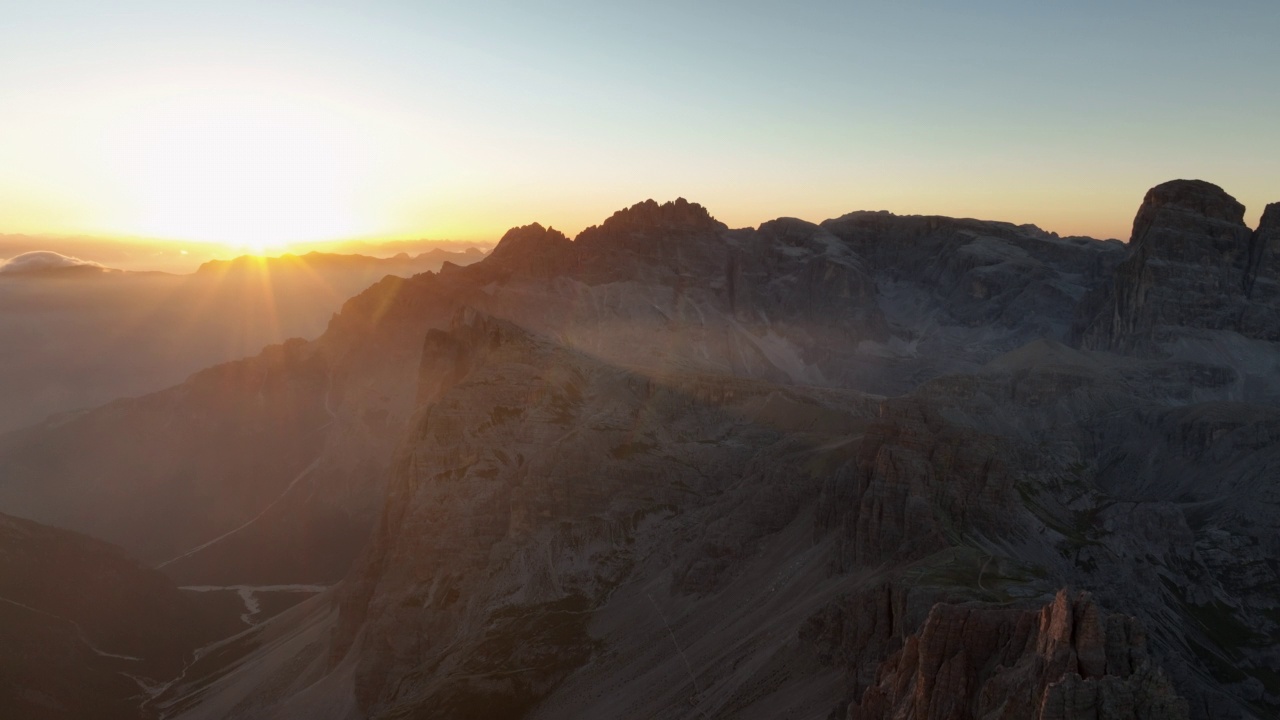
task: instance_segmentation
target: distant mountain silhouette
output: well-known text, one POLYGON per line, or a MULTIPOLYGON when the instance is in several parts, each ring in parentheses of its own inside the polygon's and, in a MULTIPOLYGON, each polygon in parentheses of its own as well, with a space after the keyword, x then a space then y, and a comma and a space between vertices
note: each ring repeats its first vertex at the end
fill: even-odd
POLYGON ((190 275, 115 270, 53 252, 28 252, 0 264, 0 397, 0 431, 40 421, 49 415, 89 407, 118 398, 150 392, 178 382, 203 367, 257 353, 263 345, 298 336, 315 337, 346 298, 388 274, 406 276, 437 269, 445 262, 468 264, 484 256, 478 251, 455 253, 437 250, 418 255, 389 258, 319 253, 275 258, 244 257, 207 263, 190 275))

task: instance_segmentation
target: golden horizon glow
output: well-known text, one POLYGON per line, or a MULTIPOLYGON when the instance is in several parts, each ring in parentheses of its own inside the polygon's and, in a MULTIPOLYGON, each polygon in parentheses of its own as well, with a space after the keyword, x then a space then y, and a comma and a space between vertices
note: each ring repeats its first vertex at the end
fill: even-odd
POLYGON ((1250 225, 1276 196, 1280 136, 1274 132, 1275 94, 1260 93, 1275 47, 1257 9, 1228 12, 1188 3, 1169 13, 1159 46, 1134 41, 1150 30, 1149 18, 1135 6, 1086 11, 1067 5, 995 12, 993 2, 925 9, 902 3, 715 11, 709 5, 672 27, 663 14, 571 4, 553 10, 504 5, 495 25, 493 9, 473 4, 305 5, 232 2, 197 8, 147 0, 127 14, 107 4, 54 0, 24 5, 0 31, 5 133, 0 133, 0 232, 140 236, 220 243, 232 252, 277 253, 309 243, 376 237, 433 237, 493 243, 510 227, 539 221, 572 235, 635 202, 686 197, 734 228, 789 215, 816 222, 856 210, 961 216, 1037 225, 1055 233, 1125 238, 1146 189, 1173 178, 1198 178, 1217 183, 1247 206, 1250 225), (1238 41, 1209 53, 1185 54, 1209 29, 1238 41), (1003 25, 1001 48, 972 45, 962 27, 989 34, 1003 25), (778 53, 762 54, 746 38, 777 35, 778 53), (914 62, 884 62, 909 45, 914 62))

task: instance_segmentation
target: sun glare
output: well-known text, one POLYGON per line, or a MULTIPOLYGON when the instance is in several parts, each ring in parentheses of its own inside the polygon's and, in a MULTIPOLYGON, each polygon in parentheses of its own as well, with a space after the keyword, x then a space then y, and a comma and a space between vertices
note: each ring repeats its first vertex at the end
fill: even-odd
POLYGON ((154 237, 220 243, 234 250, 259 254, 284 251, 291 243, 339 239, 368 231, 357 209, 359 142, 327 120, 322 113, 260 98, 239 98, 237 103, 222 102, 163 109, 128 131, 119 160, 124 193, 133 207, 131 222, 137 233, 154 237))

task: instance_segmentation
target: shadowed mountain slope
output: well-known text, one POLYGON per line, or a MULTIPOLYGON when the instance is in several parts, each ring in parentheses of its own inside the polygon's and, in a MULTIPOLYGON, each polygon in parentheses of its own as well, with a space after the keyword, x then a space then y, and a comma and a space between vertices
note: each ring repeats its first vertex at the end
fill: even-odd
POLYGON ((158 690, 161 682, 177 676, 195 649, 239 629, 220 609, 178 590, 162 573, 140 567, 115 547, 87 537, 0 514, 0 664, 0 715, 16 718, 137 718, 148 690, 158 690))

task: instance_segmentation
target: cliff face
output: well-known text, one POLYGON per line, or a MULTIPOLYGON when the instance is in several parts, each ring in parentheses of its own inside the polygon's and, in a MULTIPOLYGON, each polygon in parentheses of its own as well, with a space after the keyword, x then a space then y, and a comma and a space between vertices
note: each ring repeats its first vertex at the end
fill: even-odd
POLYGON ((1087 308, 1079 334, 1083 347, 1168 355, 1183 336, 1196 331, 1231 331, 1249 338, 1276 342, 1278 268, 1275 264, 1276 211, 1269 209, 1256 233, 1243 224, 1244 206, 1214 184, 1177 179, 1149 190, 1135 219, 1129 256, 1116 270, 1114 281, 1087 308))
POLYGON ((972 532, 998 534, 1015 540, 1022 531, 1016 511, 1013 475, 1007 466, 1012 452, 999 438, 946 422, 927 404, 915 399, 881 401, 877 419, 868 425, 860 443, 854 473, 830 475, 816 507, 817 531, 835 531, 840 539, 837 561, 844 571, 889 562, 912 562, 948 548, 956 534, 972 532))
MULTIPOLYGON (((455 331, 469 351, 454 387, 442 387, 416 424, 397 466, 383 522, 366 556, 365 571, 344 594, 334 653, 359 652, 362 658, 356 674, 356 696, 371 713, 411 708, 414 712, 458 718, 487 707, 492 716, 515 716, 588 657, 592 647, 583 622, 634 564, 624 540, 649 515, 681 493, 703 494, 714 481, 691 470, 677 471, 661 459, 686 450, 696 428, 724 425, 703 403, 542 342, 511 325, 473 314, 455 331), (408 695, 397 680, 429 660, 435 671, 408 695), (504 680, 502 669, 518 666, 528 670, 504 680)), ((696 455, 730 471, 743 465, 743 453, 716 445, 696 455)))
POLYGON ((1103 613, 1086 593, 1073 595, 1061 590, 1052 602, 1039 610, 1012 610, 939 604, 933 608, 920 631, 906 639, 905 646, 886 661, 859 703, 849 707, 849 720, 910 717, 925 720, 953 718, 1064 720, 1176 720, 1189 716, 1186 703, 1148 657, 1142 630, 1131 618, 1103 613))
MULTIPOLYGON (((907 399, 884 400, 838 391, 799 391, 770 383, 678 374, 646 376, 619 369, 483 314, 464 310, 449 331, 429 334, 423 356, 423 409, 396 462, 386 511, 359 568, 332 599, 339 613, 324 651, 328 670, 306 679, 347 697, 349 717, 557 717, 566 714, 677 717, 689 710, 727 718, 771 708, 872 717, 1238 717, 1239 703, 1196 676, 1198 664, 1221 653, 1238 658, 1238 668, 1265 678, 1263 655, 1199 628, 1199 606, 1213 600, 1165 592, 1165 586, 1193 588, 1206 574, 1241 603, 1265 603, 1221 565, 1195 556, 1198 535, 1166 500, 1186 491, 1157 485, 1167 469, 1123 467, 1116 473, 1146 487, 1121 518, 1114 497, 1136 495, 1089 460, 1102 417, 1134 404, 1131 383, 1162 399, 1163 365, 1111 368, 1062 346, 1033 347, 993 362, 983 374, 938 378, 907 399), (1092 598, 1057 591, 1064 584, 1094 587, 1114 606, 1132 608, 1143 620, 1107 615, 1092 598), (1170 681, 1157 668, 1170 662, 1177 670, 1170 681), (1147 649, 1148 626, 1157 635, 1156 650, 1147 649)), ((1184 454, 1233 464, 1257 456, 1266 415, 1232 424, 1198 414, 1160 430, 1184 454)), ((1255 485, 1219 495, 1224 511, 1207 522, 1222 528, 1244 498, 1268 497, 1255 485)), ((313 716, 299 695, 263 712, 313 716)), ((1217 623, 1255 622, 1226 609, 1217 623)), ((1214 542, 1251 542, 1236 528, 1214 542)), ((1274 507, 1249 522, 1270 526, 1274 507)))
POLYGON ((1250 245, 1250 261, 1245 277, 1245 291, 1251 302, 1242 319, 1242 334, 1274 341, 1280 339, 1275 329, 1280 322, 1280 202, 1267 205, 1261 217, 1259 225, 1252 237, 1250 245))

